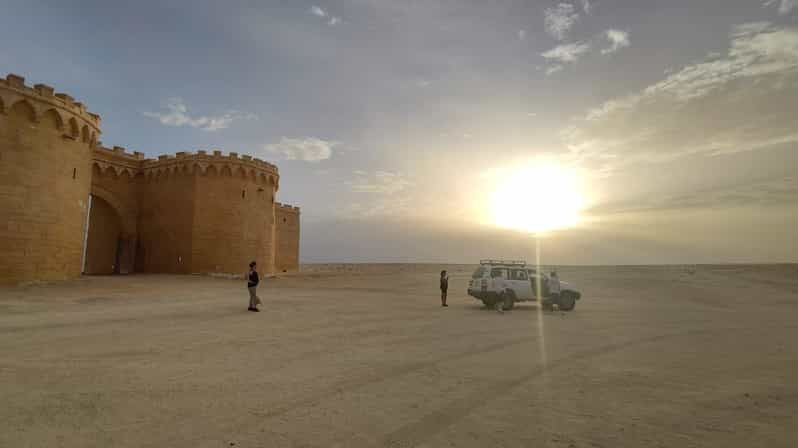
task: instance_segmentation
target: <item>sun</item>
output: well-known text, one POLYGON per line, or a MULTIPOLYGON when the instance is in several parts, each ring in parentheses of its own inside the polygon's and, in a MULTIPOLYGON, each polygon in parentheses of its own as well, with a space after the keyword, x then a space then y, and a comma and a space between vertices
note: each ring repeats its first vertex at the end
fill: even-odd
POLYGON ((575 171, 555 162, 538 160, 509 170, 502 170, 494 177, 496 187, 490 196, 491 212, 489 220, 496 226, 530 232, 538 234, 576 226, 580 221, 580 214, 584 206, 584 200, 579 177, 575 171))

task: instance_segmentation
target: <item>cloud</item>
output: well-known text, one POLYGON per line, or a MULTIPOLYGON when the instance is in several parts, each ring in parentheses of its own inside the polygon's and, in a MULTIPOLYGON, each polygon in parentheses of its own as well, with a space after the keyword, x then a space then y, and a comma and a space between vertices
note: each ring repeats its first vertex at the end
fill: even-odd
POLYGON ((164 103, 163 108, 168 110, 165 112, 143 112, 144 116, 157 119, 164 125, 178 127, 187 126, 196 128, 207 131, 215 131, 228 128, 234 120, 243 119, 250 120, 259 118, 254 114, 247 114, 236 111, 228 111, 221 115, 211 116, 191 116, 186 105, 182 99, 178 97, 168 98, 164 103))
POLYGON ((547 8, 544 12, 545 31, 557 40, 563 40, 568 32, 579 19, 579 14, 573 4, 567 3, 560 3, 554 7, 547 8))
POLYGON ((574 42, 576 43, 563 44, 556 47, 541 54, 544 58, 557 61, 561 63, 568 63, 575 62, 584 54, 590 50, 590 44, 585 42, 574 42))
POLYGON ((778 10, 779 14, 784 15, 791 13, 794 9, 798 8, 798 0, 768 0, 763 4, 766 6, 770 6, 778 4, 778 10))
POLYGON ((623 48, 630 47, 629 33, 625 31, 614 29, 610 29, 605 31, 604 35, 611 45, 609 48, 602 49, 601 52, 603 54, 610 54, 614 53, 623 48))
POLYGON ((798 144, 798 132, 794 124, 798 109, 798 28, 776 27, 768 23, 757 22, 737 26, 730 35, 730 48, 725 56, 709 56, 704 60, 676 71, 662 80, 632 95, 608 101, 576 120, 560 133, 572 157, 588 165, 597 172, 608 174, 630 164, 664 162, 690 155, 714 156, 738 152, 760 150, 798 144))
POLYGON ((760 206, 780 206, 790 204, 798 204, 798 177, 784 177, 775 179, 759 180, 733 185, 696 190, 677 194, 650 195, 630 201, 601 204, 587 211, 588 213, 602 215, 617 213, 642 212, 649 211, 695 209, 760 206))
POLYGON ((520 30, 519 30, 517 35, 519 40, 525 40, 526 38, 527 33, 526 30, 522 29, 520 30))
POLYGON ((317 138, 308 137, 296 139, 292 138, 282 137, 279 143, 270 144, 264 145, 263 150, 269 153, 277 155, 286 160, 298 160, 310 162, 317 162, 331 158, 333 153, 333 148, 339 144, 339 142, 322 140, 317 138))
POLYGON ((794 72, 798 67, 798 28, 777 28, 766 22, 755 22, 737 26, 731 36, 731 46, 726 57, 710 57, 706 61, 688 66, 669 76, 664 80, 647 88, 643 92, 620 101, 606 103, 603 108, 608 110, 633 104, 650 97, 662 94, 683 101, 704 96, 734 80, 754 78, 773 74, 794 72))
POLYGON ((310 8, 310 13, 319 17, 327 17, 327 12, 322 9, 321 7, 314 5, 310 8))
POLYGON ((346 183, 350 186, 351 191, 359 193, 395 194, 403 191, 413 184, 401 173, 386 171, 377 171, 372 174, 367 173, 363 171, 354 171, 355 177, 352 181, 346 183))
POLYGON ((335 26, 341 23, 342 19, 339 17, 331 15, 326 11, 317 5, 313 5, 309 10, 310 14, 314 15, 320 18, 326 19, 326 23, 330 26, 335 26))
MULTIPOLYGON (((574 63, 592 49, 592 42, 584 42, 564 43, 541 54, 544 58, 557 62, 550 66, 546 69, 546 74, 549 75, 561 71, 566 63, 574 63)), ((629 36, 628 32, 615 29, 609 29, 600 35, 609 41, 611 46, 601 50, 601 54, 610 54, 622 49, 630 46, 629 36)))
POLYGON ((407 216, 414 210, 414 202, 409 190, 414 184, 401 172, 379 170, 374 172, 354 171, 352 180, 346 182, 351 192, 361 195, 348 202, 343 212, 345 217, 367 218, 397 216, 407 216))
POLYGON ((592 11, 592 6, 589 0, 582 0, 582 4, 584 13, 586 14, 590 14, 592 11))

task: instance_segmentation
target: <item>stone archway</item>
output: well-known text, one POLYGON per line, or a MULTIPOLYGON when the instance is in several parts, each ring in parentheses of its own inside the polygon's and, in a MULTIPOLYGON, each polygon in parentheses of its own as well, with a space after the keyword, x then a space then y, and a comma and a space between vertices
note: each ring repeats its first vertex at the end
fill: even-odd
POLYGON ((136 245, 136 235, 135 222, 114 195, 93 185, 91 196, 88 225, 84 255, 83 274, 129 274, 134 272, 136 245))
POLYGON ((86 239, 84 247, 83 274, 126 274, 133 273, 135 268, 137 231, 137 212, 136 205, 131 193, 132 183, 125 172, 119 177, 111 167, 104 170, 96 162, 92 168, 92 177, 90 203, 87 231, 84 235, 86 239))
POLYGON ((120 260, 123 229, 121 216, 109 202, 98 196, 92 194, 88 231, 86 242, 86 254, 83 272, 87 274, 112 274, 121 272, 120 260))

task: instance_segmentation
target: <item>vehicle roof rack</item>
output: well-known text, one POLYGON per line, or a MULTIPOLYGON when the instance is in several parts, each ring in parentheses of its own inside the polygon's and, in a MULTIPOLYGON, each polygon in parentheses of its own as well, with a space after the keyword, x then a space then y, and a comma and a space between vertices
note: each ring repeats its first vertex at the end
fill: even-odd
POLYGON ((484 259, 480 261, 480 265, 502 265, 515 266, 524 267, 528 264, 523 260, 508 260, 488 259, 484 259))

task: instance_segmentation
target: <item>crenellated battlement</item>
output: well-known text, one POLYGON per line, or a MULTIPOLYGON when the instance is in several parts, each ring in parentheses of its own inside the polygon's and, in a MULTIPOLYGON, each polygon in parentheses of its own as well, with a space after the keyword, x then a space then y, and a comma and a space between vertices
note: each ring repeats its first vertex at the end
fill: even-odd
POLYGON ((210 154, 206 151, 200 150, 195 153, 182 151, 171 155, 162 155, 155 159, 146 159, 142 162, 141 169, 145 174, 158 176, 163 173, 167 174, 174 173, 198 173, 202 175, 214 175, 247 177, 256 182, 273 185, 277 188, 279 184, 279 172, 275 165, 247 155, 239 156, 235 151, 226 155, 216 149, 210 154))
POLYGON ((161 155, 156 159, 146 159, 143 164, 143 169, 149 169, 176 164, 183 164, 189 162, 194 162, 207 164, 234 165, 250 168, 263 173, 276 176, 278 175, 278 168, 274 165, 257 158, 247 155, 240 155, 235 152, 231 152, 225 155, 219 150, 213 150, 210 154, 204 150, 198 150, 196 153, 184 151, 178 152, 174 154, 161 155))
POLYGON ((129 153, 125 148, 117 146, 109 148, 98 145, 94 148, 92 155, 93 164, 99 168, 101 173, 105 173, 111 170, 118 176, 126 172, 131 179, 137 174, 141 172, 141 165, 145 158, 143 152, 137 152, 129 153))
POLYGON ((85 141, 89 141, 92 136, 96 142, 97 135, 101 134, 101 120, 100 116, 87 110, 84 104, 78 102, 68 94, 56 92, 53 87, 43 84, 37 84, 32 87, 25 85, 25 77, 13 74, 8 74, 5 79, 0 78, 0 113, 5 113, 14 105, 21 101, 27 103, 33 110, 33 120, 37 122, 48 110, 54 110, 58 115, 60 122, 64 124, 67 136, 78 138, 84 125, 88 127, 88 131, 83 131, 85 141))
POLYGON ((141 173, 149 180, 175 174, 225 175, 247 177, 257 182, 273 185, 278 189, 279 183, 279 171, 275 165, 247 155, 238 155, 235 151, 225 155, 220 150, 215 150, 210 153, 201 149, 195 153, 183 151, 172 154, 159 155, 157 159, 147 158, 140 152, 129 152, 124 148, 116 146, 112 148, 98 146, 93 152, 93 160, 103 173, 111 169, 117 176, 125 172, 132 178, 141 173))
POLYGON ((278 202, 275 202, 275 209, 286 213, 292 213, 299 214, 300 212, 300 207, 294 206, 291 205, 278 202))
POLYGON ((95 156, 116 158, 123 159, 131 161, 141 161, 145 160, 144 153, 136 151, 131 153, 132 152, 127 152, 126 148, 117 146, 112 147, 114 148, 109 148, 98 145, 95 149, 95 156))

